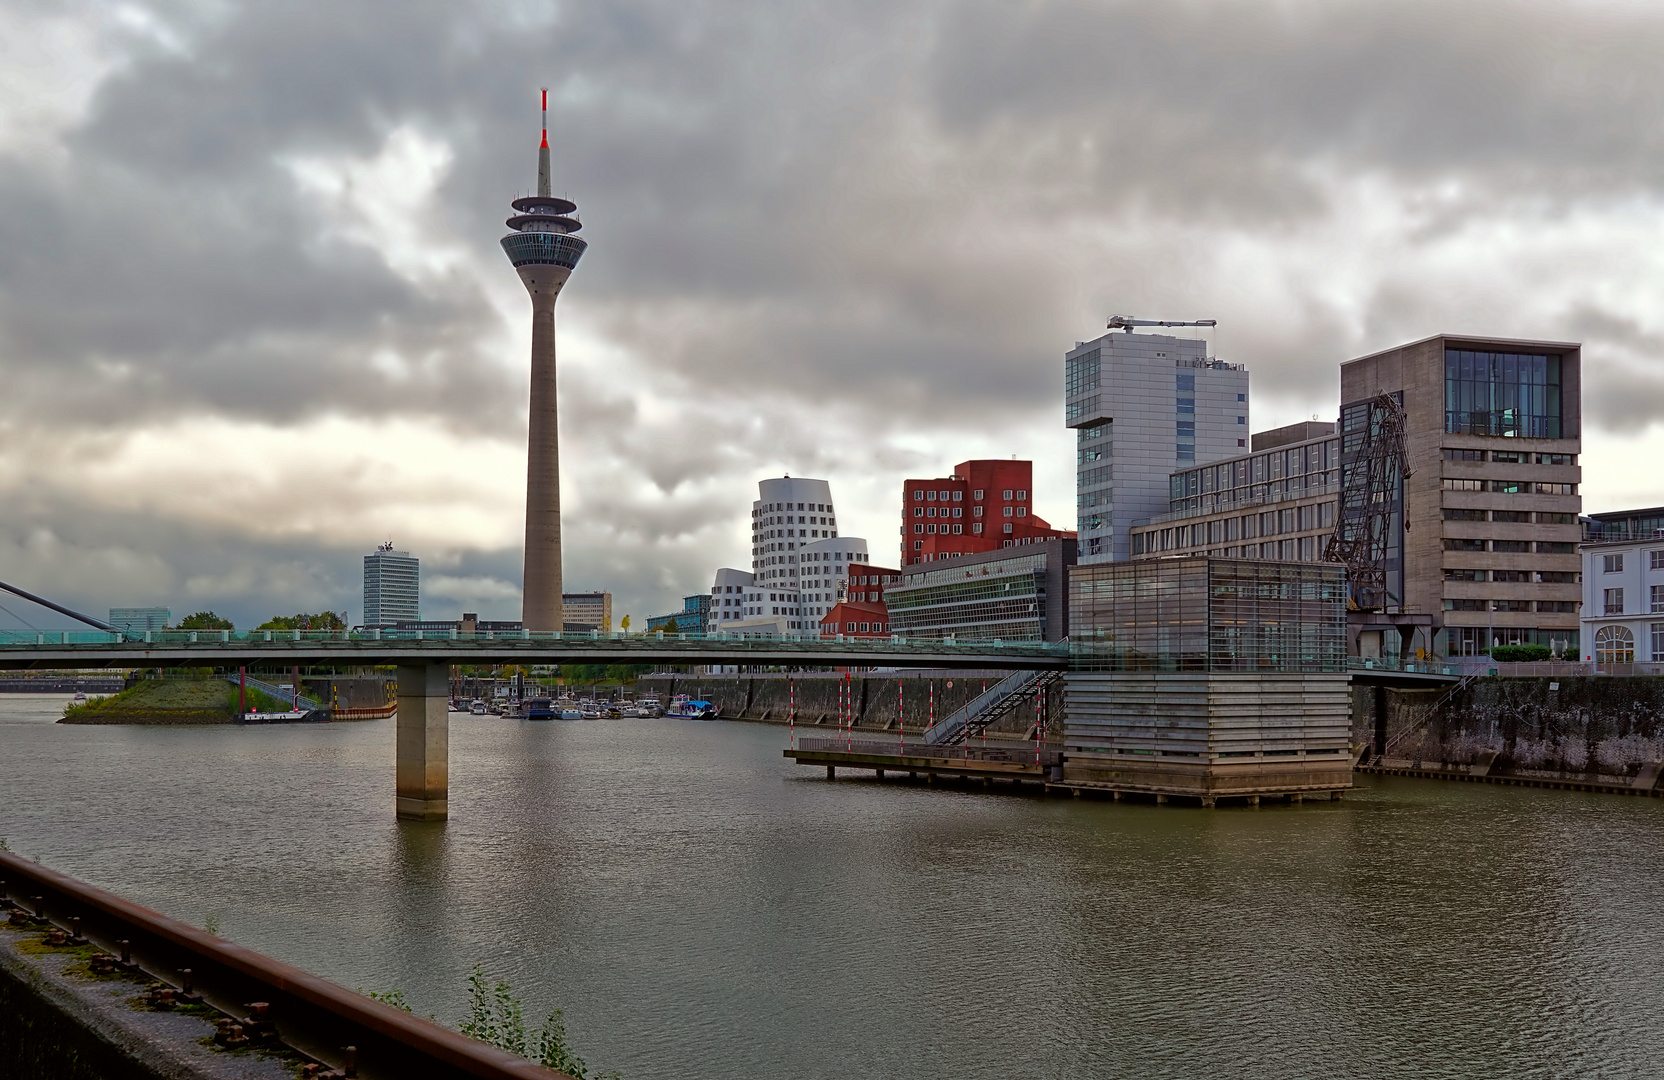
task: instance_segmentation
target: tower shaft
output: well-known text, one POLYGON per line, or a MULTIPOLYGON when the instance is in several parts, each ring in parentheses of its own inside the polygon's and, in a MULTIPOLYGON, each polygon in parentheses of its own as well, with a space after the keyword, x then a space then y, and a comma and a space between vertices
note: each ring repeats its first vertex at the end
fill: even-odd
POLYGON ((571 270, 549 265, 527 265, 518 270, 532 300, 533 312, 531 355, 522 624, 526 630, 559 631, 563 629, 562 592, 562 550, 555 319, 555 300, 571 270))

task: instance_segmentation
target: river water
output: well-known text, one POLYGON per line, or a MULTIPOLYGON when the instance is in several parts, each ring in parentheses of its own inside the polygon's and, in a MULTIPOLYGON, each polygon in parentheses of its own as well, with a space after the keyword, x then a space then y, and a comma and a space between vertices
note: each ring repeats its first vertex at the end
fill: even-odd
POLYGON ((1664 801, 1366 777, 1344 802, 1209 810, 986 794, 856 779, 834 781, 782 759, 785 730, 757 724, 635 720, 540 724, 453 714, 448 824, 394 821, 392 721, 327 726, 131 728, 54 725, 63 698, 0 695, 0 832, 13 850, 350 987, 403 990, 417 1011, 455 1024, 464 1009, 466 974, 476 965, 511 984, 533 1017, 562 1006, 573 1043, 595 1069, 619 1068, 627 1080, 674 1078, 1626 1077, 1658 1075, 1664 1058, 1664 801))

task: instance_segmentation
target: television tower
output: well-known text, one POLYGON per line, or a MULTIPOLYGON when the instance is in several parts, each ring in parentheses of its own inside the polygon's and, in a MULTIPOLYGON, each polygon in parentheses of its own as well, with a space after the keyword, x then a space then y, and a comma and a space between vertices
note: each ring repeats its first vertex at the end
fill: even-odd
POLYGON ((557 632, 563 629, 558 427, 554 309, 557 296, 588 245, 573 234, 581 228, 575 203, 551 195, 549 146, 547 138, 547 89, 542 90, 543 132, 538 159, 537 196, 519 198, 510 203, 517 213, 505 223, 514 231, 500 242, 529 293, 533 308, 522 619, 524 629, 557 632))

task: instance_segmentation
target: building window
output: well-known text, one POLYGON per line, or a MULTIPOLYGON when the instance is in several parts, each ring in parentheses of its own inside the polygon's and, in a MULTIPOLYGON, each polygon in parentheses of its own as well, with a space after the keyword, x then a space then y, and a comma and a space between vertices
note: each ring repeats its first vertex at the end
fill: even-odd
POLYGON ((1101 368, 1101 348, 1095 348, 1066 360, 1066 397, 1072 398, 1099 386, 1099 376, 1101 368))
POLYGON ((1650 588, 1650 611, 1653 613, 1664 613, 1664 585, 1652 585, 1650 588))
POLYGON ((982 523, 978 522, 972 525, 972 531, 973 535, 979 535, 983 532, 983 527, 982 523))
POLYGON ((1016 494, 1016 498, 1018 501, 1022 501, 1026 500, 1027 492, 1023 489, 1019 489, 1016 494))
POLYGON ((937 491, 931 490, 926 493, 926 501, 935 501, 937 497, 937 491))
POLYGON ((979 517, 983 516, 984 509, 980 504, 972 508, 972 517, 979 517))
POLYGON ((1530 572, 1518 570, 1496 570, 1491 572, 1491 580, 1495 582, 1510 583, 1526 583, 1530 581, 1530 572))
POLYGON ((915 523, 915 534, 922 534, 924 531, 924 527, 922 523, 915 523))
POLYGON ((1195 403, 1194 398, 1184 398, 1176 398, 1176 412, 1182 416, 1194 416, 1195 410, 1195 403))
POLYGON ((1520 480, 1491 480, 1489 489, 1494 493, 1519 494, 1529 493, 1531 489, 1531 482, 1520 480))
POLYGON ((1496 451, 1491 454, 1491 459, 1494 463, 1509 464, 1523 464, 1528 463, 1530 455, 1524 452, 1504 451, 1496 451))
POLYGON ((1492 520, 1496 522, 1515 523, 1531 523, 1531 512, 1527 511, 1503 510, 1497 510, 1492 513, 1492 520))
POLYGON ((1237 402, 1245 402, 1246 398, 1246 394, 1240 393, 1237 396, 1237 402))
POLYGON ((922 540, 916 540, 914 544, 914 550, 922 550, 923 544, 922 540))
POLYGON ((1624 610, 1623 589, 1603 589, 1603 613, 1607 615, 1622 615, 1624 610))
POLYGON ((1193 392, 1195 389, 1195 376, 1188 374, 1176 374, 1176 389, 1179 391, 1189 391, 1193 392))
POLYGON ((1603 573, 1621 573, 1624 568, 1624 555, 1620 554, 1610 554, 1602 556, 1602 565, 1603 573))
POLYGON ((1494 552, 1523 553, 1530 551, 1530 542, 1521 540, 1493 540, 1491 550, 1494 552))
POLYGON ((1246 416, 1237 416, 1237 421, 1238 425, 1246 425, 1246 416))
POLYGON ((1013 491, 1010 489, 1005 489, 1003 493, 1003 500, 1010 501, 1013 497, 1013 491))
MULTIPOLYGON (((952 493, 953 501, 963 501, 963 491, 956 490, 952 493)), ((956 508, 955 515, 957 517, 959 512, 956 508)))
POLYGON ((1452 433, 1533 438, 1563 438, 1561 410, 1561 358, 1557 355, 1504 353, 1449 349, 1445 353, 1445 432, 1452 433))
POLYGON ((1538 613, 1575 613, 1580 605, 1574 601, 1537 601, 1537 609, 1538 613))
POLYGON ((1472 552, 1482 552, 1486 550, 1486 541, 1480 539, 1446 538, 1443 542, 1443 548, 1447 551, 1472 552))
POLYGON ((1559 453, 1540 453, 1535 455, 1536 463, 1540 465, 1563 466, 1576 465, 1576 455, 1559 453))
POLYGON ((1536 577, 1537 582, 1542 583, 1565 584, 1578 584, 1581 576, 1576 572, 1558 571, 1538 571, 1536 577))
POLYGON ((1652 650, 1651 655, 1654 661, 1664 661, 1664 623, 1654 623, 1650 625, 1652 650))
POLYGON ((1461 521, 1482 522, 1487 519, 1487 511, 1475 509, 1444 508, 1443 513, 1443 519, 1449 521, 1461 521))
POLYGON ((1486 580, 1486 571, 1475 569, 1456 569, 1448 568, 1443 571, 1444 581, 1463 581, 1482 582, 1486 580))
POLYGON ((1595 658, 1597 663, 1606 664, 1628 664, 1634 662, 1634 648, 1633 635, 1627 627, 1619 626, 1604 626, 1597 631, 1595 645, 1595 658))
POLYGON ((924 507, 916 506, 914 510, 914 517, 920 517, 924 516, 924 507))
POLYGON ((1654 550, 1649 552, 1649 569, 1654 570, 1659 570, 1664 569, 1664 550, 1654 550))
POLYGON ((1479 492, 1484 491, 1486 482, 1481 480, 1447 478, 1442 479, 1443 490, 1479 492))
POLYGON ((977 501, 983 500, 985 494, 984 489, 976 489, 973 493, 973 499, 977 501))
POLYGON ((1539 482, 1534 485, 1536 493, 1552 495, 1576 495, 1578 485, 1570 483, 1549 483, 1539 482))
POLYGON ((1576 554, 1576 542, 1548 541, 1537 541, 1536 546, 1537 553, 1558 554, 1576 554))
MULTIPOLYGON (((1006 517, 1010 517, 1014 515, 1013 507, 1009 506, 1005 506, 1003 509, 1003 515, 1006 517)), ((1006 531, 1010 531, 1008 525, 1006 531)))
POLYGON ((1026 517, 1026 507, 1020 506, 1016 510, 1016 517, 1026 517))
POLYGON ((962 524, 957 524, 957 523, 952 526, 953 535, 958 535, 962 534, 963 528, 962 524))
POLYGON ((922 501, 924 497, 923 489, 914 489, 913 495, 916 501, 922 501))
POLYGON ((1485 611, 1487 603, 1484 599, 1473 599, 1460 598, 1444 600, 1444 611, 1485 611))
POLYGON ((1011 534, 1013 530, 1012 524, 1007 522, 1004 526, 1003 531, 1006 534, 1011 534))
POLYGON ((1532 604, 1530 600, 1516 600, 1498 599, 1491 602, 1493 611, 1500 612, 1531 612, 1532 604))
POLYGON ((1444 448, 1443 453, 1444 460, 1479 462, 1484 460, 1484 451, 1480 450, 1444 448))

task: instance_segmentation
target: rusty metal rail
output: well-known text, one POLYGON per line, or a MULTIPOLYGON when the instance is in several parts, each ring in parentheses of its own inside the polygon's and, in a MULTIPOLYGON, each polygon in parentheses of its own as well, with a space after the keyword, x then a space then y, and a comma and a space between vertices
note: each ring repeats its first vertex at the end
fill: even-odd
POLYGON ((572 1080, 567 1076, 351 991, 5 851, 0 851, 0 905, 12 909, 16 919, 81 935, 111 955, 109 963, 129 960, 139 972, 173 988, 176 996, 192 991, 252 1033, 270 1024, 284 1045, 332 1070, 314 1075, 389 1080, 396 1078, 484 1078, 488 1080, 572 1080))

